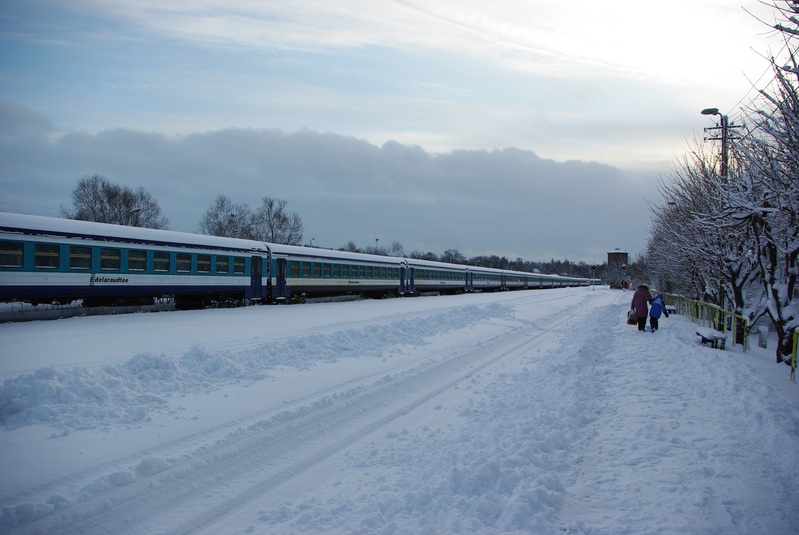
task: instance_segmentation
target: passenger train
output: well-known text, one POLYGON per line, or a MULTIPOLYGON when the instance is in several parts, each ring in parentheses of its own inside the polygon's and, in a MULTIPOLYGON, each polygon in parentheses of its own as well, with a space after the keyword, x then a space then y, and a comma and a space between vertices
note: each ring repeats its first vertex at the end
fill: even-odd
POLYGON ((404 296, 430 292, 449 293, 531 289, 589 285, 592 280, 419 260, 268 243, 257 241, 0 212, 0 301, 17 301, 33 303, 66 303, 81 299, 85 306, 133 304, 151 304, 155 298, 172 298, 179 309, 241 304, 295 302, 311 296, 356 294, 370 296, 404 296))

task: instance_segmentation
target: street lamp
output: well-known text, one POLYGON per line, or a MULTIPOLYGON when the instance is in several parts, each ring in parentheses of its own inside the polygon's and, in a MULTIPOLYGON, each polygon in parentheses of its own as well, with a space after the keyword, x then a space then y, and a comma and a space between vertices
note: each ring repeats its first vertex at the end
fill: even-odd
POLYGON ((309 247, 313 247, 313 242, 315 239, 315 237, 311 238, 309 243, 309 247))
POLYGON ((129 209, 126 214, 126 220, 125 225, 128 226, 132 226, 134 215, 139 213, 142 209, 142 207, 138 206, 140 207, 134 207, 129 209))
POLYGON ((727 176, 728 158, 728 116, 720 113, 718 108, 706 108, 701 111, 702 115, 720 115, 720 121, 722 149, 721 166, 720 174, 723 180, 726 180, 727 176))

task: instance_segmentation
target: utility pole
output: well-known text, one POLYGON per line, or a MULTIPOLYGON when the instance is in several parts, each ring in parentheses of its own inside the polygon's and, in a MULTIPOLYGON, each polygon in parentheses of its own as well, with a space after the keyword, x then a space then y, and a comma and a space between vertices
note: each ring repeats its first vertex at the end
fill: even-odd
POLYGON ((721 130, 720 136, 719 134, 703 138, 705 141, 710 140, 720 140, 722 144, 721 151, 721 164, 720 175, 723 181, 727 181, 728 171, 728 146, 731 138, 729 132, 729 128, 740 128, 740 125, 729 125, 728 116, 721 114, 717 108, 706 108, 701 111, 702 115, 720 115, 720 122, 718 126, 704 128, 704 132, 721 130))

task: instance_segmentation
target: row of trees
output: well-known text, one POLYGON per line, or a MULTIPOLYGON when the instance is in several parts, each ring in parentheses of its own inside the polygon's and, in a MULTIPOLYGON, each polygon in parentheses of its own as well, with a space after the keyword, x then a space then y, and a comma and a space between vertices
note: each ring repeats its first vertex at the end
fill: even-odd
MULTIPOLYGON (((72 194, 72 207, 61 206, 62 214, 65 218, 146 228, 167 229, 168 220, 163 216, 159 202, 142 188, 136 190, 114 184, 101 175, 80 178, 72 194)), ((284 244, 298 245, 302 242, 303 224, 299 214, 288 211, 286 201, 263 196, 261 205, 255 210, 244 204, 235 204, 227 197, 220 195, 206 212, 199 224, 201 232, 211 235, 249 239, 255 239, 284 244)))
POLYGON ((661 289, 693 296, 721 306, 730 307, 753 323, 764 316, 769 318, 779 337, 776 359, 779 363, 791 355, 793 334, 799 325, 799 303, 797 281, 799 274, 799 154, 799 70, 796 43, 799 33, 797 2, 787 1, 775 4, 785 23, 774 26, 784 37, 788 52, 788 64, 783 66, 770 58, 775 81, 767 88, 759 91, 759 98, 746 108, 747 128, 734 138, 728 135, 729 161, 719 162, 718 152, 709 152, 697 139, 688 154, 679 161, 671 179, 660 183, 662 202, 653 205, 654 222, 648 245, 646 263, 650 279, 661 289))
POLYGON ((303 225, 301 217, 295 212, 288 212, 286 201, 264 196, 261 200, 261 205, 254 210, 244 203, 235 204, 224 195, 219 195, 213 206, 208 209, 200 223, 201 232, 211 235, 237 238, 261 240, 273 243, 293 245, 301 245, 303 236, 303 225))
MULTIPOLYGON (((285 200, 263 197, 259 206, 254 209, 245 203, 235 203, 225 195, 220 195, 205 213, 199 224, 201 232, 210 235, 257 240, 290 245, 301 245, 303 240, 303 222, 298 213, 289 211, 285 200)), ((148 228, 166 228, 168 221, 162 214, 159 204, 152 196, 141 188, 135 190, 114 184, 102 175, 81 178, 73 190, 72 207, 61 207, 62 214, 67 218, 148 228)), ((531 262, 518 258, 514 260, 494 255, 467 258, 455 249, 449 249, 440 255, 430 252, 413 251, 407 255, 411 258, 530 272, 556 273, 568 276, 591 277, 591 268, 587 264, 556 260, 545 262, 531 262)), ((373 246, 360 248, 351 241, 339 250, 398 257, 406 256, 403 245, 395 241, 388 247, 373 246)))

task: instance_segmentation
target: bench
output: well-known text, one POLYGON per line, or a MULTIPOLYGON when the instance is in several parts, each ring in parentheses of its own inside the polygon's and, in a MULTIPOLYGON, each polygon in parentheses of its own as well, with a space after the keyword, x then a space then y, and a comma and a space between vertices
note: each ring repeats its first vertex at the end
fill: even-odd
POLYGON ((721 332, 711 328, 700 327, 696 329, 696 334, 700 336, 702 344, 710 343, 712 348, 725 349, 727 335, 721 332))

